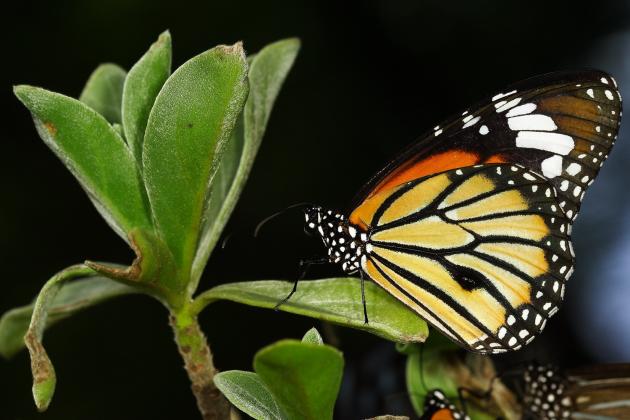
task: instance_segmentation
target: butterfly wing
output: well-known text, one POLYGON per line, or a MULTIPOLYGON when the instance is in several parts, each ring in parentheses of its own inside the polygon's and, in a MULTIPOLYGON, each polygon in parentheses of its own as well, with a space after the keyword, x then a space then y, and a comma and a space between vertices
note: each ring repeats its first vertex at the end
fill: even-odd
POLYGON ((523 402, 525 411, 525 419, 531 418, 540 420, 563 419, 571 418, 574 408, 574 402, 567 393, 568 383, 566 376, 561 372, 559 368, 553 365, 540 365, 536 363, 530 363, 523 374, 524 384, 523 402))
POLYGON ((602 365, 593 365, 585 368, 568 370, 567 375, 568 386, 566 394, 571 398, 574 408, 574 413, 580 413, 583 418, 593 417, 602 418, 616 418, 621 419, 630 418, 630 364, 606 364, 602 365))
POLYGON ((453 170, 411 181, 374 195, 362 203, 373 216, 364 222, 371 227, 367 256, 362 261, 362 271, 374 281, 452 339, 470 349, 481 353, 495 353, 517 349, 528 342, 543 329, 547 318, 554 314, 563 297, 565 282, 573 270, 573 255, 568 232, 570 222, 559 207, 555 189, 542 177, 518 165, 501 164, 470 167, 453 170))
POLYGON ((470 420, 470 417, 461 411, 457 409, 457 407, 449 401, 441 390, 436 389, 428 392, 425 398, 424 411, 419 420, 470 420))
POLYGON ((409 147, 381 171, 363 188, 354 204, 350 219, 354 223, 365 228, 360 208, 362 202, 374 195, 420 177, 452 169, 483 163, 517 163, 549 179, 558 192, 560 205, 572 221, 577 215, 584 192, 593 181, 616 139, 621 117, 621 98, 615 80, 608 74, 598 71, 579 71, 547 74, 521 82, 467 110, 435 128, 409 147))

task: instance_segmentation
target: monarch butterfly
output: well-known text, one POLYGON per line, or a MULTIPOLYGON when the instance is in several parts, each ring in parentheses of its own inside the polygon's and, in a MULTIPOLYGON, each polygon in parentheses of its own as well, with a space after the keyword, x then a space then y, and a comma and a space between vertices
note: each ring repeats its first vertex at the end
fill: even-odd
POLYGON ((449 401, 441 390, 435 389, 428 392, 425 398, 424 411, 419 420, 470 420, 470 417, 463 412, 459 410, 449 401))
MULTIPOLYGON (((316 206, 305 207, 306 230, 321 237, 329 255, 325 258, 307 261, 305 265, 328 262, 340 264, 345 273, 360 273, 365 321, 368 321, 363 284, 366 277, 376 283, 451 339, 470 350, 482 353, 496 353, 519 349, 543 330, 548 319, 557 311, 565 293, 565 283, 573 272, 574 255, 570 238, 571 229, 587 187, 592 183, 616 139, 621 117, 621 97, 614 79, 608 74, 597 71, 577 71, 548 74, 523 81, 435 127, 401 153, 366 184, 348 213, 344 214, 316 206)), ((297 280, 292 291, 280 304, 290 298, 297 288, 297 280)))
POLYGON ((523 376, 524 382, 523 403, 525 410, 525 418, 542 419, 540 420, 573 418, 605 420, 603 419, 625 419, 630 418, 630 364, 595 365, 585 368, 570 370, 563 374, 558 367, 551 365, 539 365, 532 362, 527 368, 523 376))

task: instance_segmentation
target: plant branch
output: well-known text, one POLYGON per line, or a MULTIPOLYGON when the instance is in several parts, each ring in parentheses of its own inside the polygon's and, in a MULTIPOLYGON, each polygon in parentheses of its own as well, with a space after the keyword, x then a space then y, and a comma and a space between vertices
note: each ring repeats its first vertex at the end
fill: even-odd
POLYGON ((196 399, 198 407, 204 420, 217 420, 230 419, 230 406, 228 402, 216 386, 213 379, 218 370, 214 367, 212 354, 205 336, 201 330, 196 317, 189 312, 186 307, 179 312, 170 316, 170 323, 173 329, 178 349, 184 361, 184 366, 191 382, 191 387, 196 399))

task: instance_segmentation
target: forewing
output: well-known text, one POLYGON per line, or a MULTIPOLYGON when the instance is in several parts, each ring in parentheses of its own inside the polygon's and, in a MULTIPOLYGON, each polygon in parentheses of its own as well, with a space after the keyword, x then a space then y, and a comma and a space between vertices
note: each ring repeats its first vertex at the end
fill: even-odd
POLYGON ((399 155, 367 184, 355 200, 350 220, 362 226, 361 215, 356 210, 367 198, 415 179, 448 170, 483 163, 517 163, 549 179, 559 195, 559 203, 572 221, 576 216, 586 189, 593 181, 616 139, 621 117, 621 98, 615 80, 608 74, 598 71, 580 71, 547 74, 523 81, 476 105, 428 132, 399 155))
POLYGON ((496 353, 520 348, 542 331, 548 318, 556 312, 564 294, 565 283, 573 271, 573 253, 569 237, 570 223, 559 206, 555 188, 543 177, 515 164, 481 165, 453 170, 412 181, 366 200, 364 205, 374 207, 373 216, 368 222, 371 227, 367 257, 362 260, 362 269, 368 276, 452 339, 472 350, 484 353, 496 353))

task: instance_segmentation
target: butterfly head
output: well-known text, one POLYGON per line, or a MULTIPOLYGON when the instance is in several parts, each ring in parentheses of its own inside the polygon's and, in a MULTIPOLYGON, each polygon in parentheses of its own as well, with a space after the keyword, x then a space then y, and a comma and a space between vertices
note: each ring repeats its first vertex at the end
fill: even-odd
POLYGON ((365 255, 368 239, 367 233, 363 233, 356 227, 352 225, 344 215, 318 206, 310 206, 305 209, 305 229, 307 233, 320 236, 326 248, 330 262, 341 264, 343 270, 347 273, 352 273, 357 272, 360 268, 361 257, 365 255))

